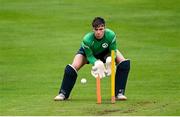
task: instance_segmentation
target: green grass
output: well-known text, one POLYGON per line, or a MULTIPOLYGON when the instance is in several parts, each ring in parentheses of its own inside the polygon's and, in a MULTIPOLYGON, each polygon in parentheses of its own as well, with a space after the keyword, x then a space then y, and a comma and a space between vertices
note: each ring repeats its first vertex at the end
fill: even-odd
POLYGON ((180 115, 180 62, 180 21, 180 0, 175 0, 168 1, 160 0, 106 0, 102 1, 96 0, 54 0, 50 1, 38 0, 0 0, 0 115, 90 115, 155 115, 180 115), (90 73, 91 65, 87 65, 80 70, 78 75, 78 79, 72 93, 70 101, 58 102, 53 101, 54 96, 58 93, 60 83, 62 79, 64 68, 67 64, 71 63, 74 56, 79 47, 84 34, 91 30, 91 21, 96 16, 101 16, 105 18, 107 22, 107 26, 115 31, 117 35, 118 47, 126 58, 130 58, 132 63, 126 93, 128 100, 114 104, 110 104, 110 86, 108 78, 102 80, 102 94, 103 102, 100 106, 96 104, 95 85, 95 80, 90 73), (87 78, 88 83, 83 85, 79 82, 82 77, 87 78))

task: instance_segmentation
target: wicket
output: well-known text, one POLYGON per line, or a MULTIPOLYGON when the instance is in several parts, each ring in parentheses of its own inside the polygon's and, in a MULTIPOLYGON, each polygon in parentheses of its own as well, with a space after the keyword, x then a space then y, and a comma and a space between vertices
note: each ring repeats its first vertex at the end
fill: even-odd
POLYGON ((98 77, 96 79, 96 90, 97 100, 97 104, 101 104, 101 92, 100 79, 99 74, 98 77))
MULTIPOLYGON (((111 103, 115 103, 115 52, 113 49, 111 52, 111 103)), ((101 104, 102 100, 101 102, 101 85, 100 87, 101 83, 100 80, 101 80, 98 74, 98 77, 96 79, 96 90, 97 100, 97 104, 101 104)))
POLYGON ((111 103, 115 103, 115 52, 113 49, 111 52, 111 103))

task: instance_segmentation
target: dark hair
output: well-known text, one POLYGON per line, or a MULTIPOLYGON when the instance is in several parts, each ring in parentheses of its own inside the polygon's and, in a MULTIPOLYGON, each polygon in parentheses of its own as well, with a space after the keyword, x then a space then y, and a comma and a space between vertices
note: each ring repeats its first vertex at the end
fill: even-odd
POLYGON ((105 20, 103 18, 99 17, 95 17, 92 23, 92 27, 95 28, 99 27, 101 25, 105 26, 105 20))

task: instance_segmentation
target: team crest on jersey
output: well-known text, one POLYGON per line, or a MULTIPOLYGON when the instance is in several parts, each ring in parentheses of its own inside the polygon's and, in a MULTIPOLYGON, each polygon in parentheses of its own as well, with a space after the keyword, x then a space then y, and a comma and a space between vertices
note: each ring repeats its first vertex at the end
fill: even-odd
POLYGON ((108 46, 108 44, 107 43, 103 43, 102 46, 103 48, 107 48, 108 46))

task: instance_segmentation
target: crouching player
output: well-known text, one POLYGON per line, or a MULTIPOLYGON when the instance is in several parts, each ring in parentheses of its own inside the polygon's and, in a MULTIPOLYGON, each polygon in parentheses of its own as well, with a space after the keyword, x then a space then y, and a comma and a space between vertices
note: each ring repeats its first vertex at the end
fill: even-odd
POLYGON ((92 22, 93 31, 86 34, 83 39, 81 46, 79 50, 75 56, 73 62, 65 67, 64 74, 61 86, 59 92, 59 94, 53 99, 56 101, 61 101, 69 98, 71 92, 75 84, 77 78, 78 70, 80 70, 85 64, 89 64, 89 63, 93 65, 92 70, 92 75, 94 76, 99 73, 100 78, 102 78, 106 76, 111 74, 110 63, 111 61, 109 57, 111 54, 111 50, 115 50, 116 73, 115 76, 115 95, 117 100, 126 100, 127 98, 125 95, 126 82, 127 82, 129 70, 130 70, 130 60, 125 59, 118 49, 116 47, 116 37, 115 33, 111 30, 105 27, 105 22, 103 18, 99 17, 95 17, 93 21, 92 22))

